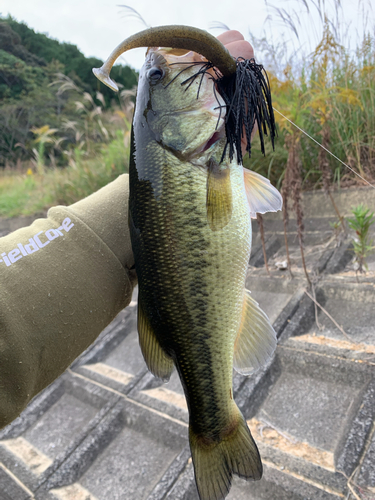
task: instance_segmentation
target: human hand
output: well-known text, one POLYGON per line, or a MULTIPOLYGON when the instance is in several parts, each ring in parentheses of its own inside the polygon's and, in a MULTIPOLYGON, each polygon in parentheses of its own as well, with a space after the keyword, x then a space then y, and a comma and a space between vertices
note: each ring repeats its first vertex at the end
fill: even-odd
POLYGON ((254 58, 254 52, 253 48, 249 42, 244 39, 243 35, 239 32, 235 30, 229 30, 219 35, 217 38, 228 50, 233 57, 243 57, 246 59, 250 59, 254 58))

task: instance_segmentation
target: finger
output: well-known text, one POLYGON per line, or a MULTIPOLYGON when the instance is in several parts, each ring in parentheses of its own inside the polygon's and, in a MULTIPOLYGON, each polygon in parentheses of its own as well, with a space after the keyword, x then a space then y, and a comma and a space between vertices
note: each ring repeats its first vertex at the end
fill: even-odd
POLYGON ((238 58, 238 57, 242 57, 245 59, 250 59, 254 58, 254 52, 253 48, 250 43, 244 40, 239 40, 228 43, 226 43, 225 46, 233 57, 238 58))
POLYGON ((243 35, 239 32, 235 30, 228 30, 230 31, 226 31, 218 36, 217 35, 217 39, 224 45, 226 45, 229 43, 241 40, 245 40, 244 39, 243 35))

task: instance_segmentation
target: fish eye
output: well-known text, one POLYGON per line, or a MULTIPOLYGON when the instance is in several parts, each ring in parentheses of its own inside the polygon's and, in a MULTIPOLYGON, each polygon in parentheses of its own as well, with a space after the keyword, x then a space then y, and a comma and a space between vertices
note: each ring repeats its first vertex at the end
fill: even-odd
POLYGON ((147 73, 147 78, 152 82, 156 82, 160 80, 164 76, 164 72, 160 67, 156 66, 155 66, 151 68, 150 68, 147 73))

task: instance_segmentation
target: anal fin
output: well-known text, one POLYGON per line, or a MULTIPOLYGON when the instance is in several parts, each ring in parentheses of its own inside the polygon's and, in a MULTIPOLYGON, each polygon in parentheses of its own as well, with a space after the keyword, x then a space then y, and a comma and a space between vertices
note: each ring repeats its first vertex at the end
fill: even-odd
POLYGON ((144 311, 140 294, 139 293, 138 302, 138 325, 139 341, 142 353, 148 368, 152 374, 166 382, 168 381, 174 368, 174 364, 172 358, 165 353, 158 340, 144 311))
POLYGON ((235 341, 234 350, 234 366, 235 370, 244 375, 248 375, 266 364, 273 354, 276 348, 277 342, 276 334, 267 316, 257 303, 251 296, 249 291, 245 290, 242 316, 239 330, 235 341))

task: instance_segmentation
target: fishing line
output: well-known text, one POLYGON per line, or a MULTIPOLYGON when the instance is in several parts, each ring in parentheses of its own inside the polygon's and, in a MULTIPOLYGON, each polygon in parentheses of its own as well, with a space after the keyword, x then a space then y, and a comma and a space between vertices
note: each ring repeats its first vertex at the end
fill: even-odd
MULTIPOLYGON (((271 102, 268 76, 262 74, 263 67, 254 64, 250 66, 248 61, 238 57, 237 64, 241 59, 245 63, 237 75, 237 84, 232 89, 233 82, 226 88, 221 87, 221 95, 226 102, 227 112, 226 121, 231 114, 233 115, 230 131, 226 125, 227 138, 229 132, 238 138, 242 136, 239 132, 244 125, 248 145, 252 143, 249 139, 255 120, 258 125, 258 131, 262 131, 266 134, 266 124, 270 130, 272 143, 275 136, 274 118, 268 114, 271 109, 276 112, 318 145, 352 172, 364 182, 375 189, 375 185, 370 183, 351 167, 339 158, 305 131, 275 108, 270 106, 271 102), (252 113, 246 112, 244 104, 246 98, 249 104, 252 100, 252 98, 248 91, 253 90, 254 80, 259 86, 257 92, 258 103, 253 103, 252 113), (264 98, 268 106, 268 113, 264 101, 261 106, 259 101, 263 101, 259 97, 264 98), (247 78, 246 84, 244 81, 245 75, 247 78), (249 69, 255 73, 253 76, 249 69), (231 94, 230 98, 225 94, 231 94), (254 78, 249 78, 250 74, 254 78)), ((197 77, 201 75, 197 96, 198 97, 204 75, 209 69, 213 69, 218 77, 215 67, 209 63, 195 62, 191 63, 185 68, 168 83, 167 86, 171 83, 183 72, 197 64, 203 64, 198 72, 181 83, 183 85, 189 82, 188 89, 197 77)), ((232 159, 234 153, 233 146, 237 146, 237 153, 241 146, 237 144, 233 137, 228 140, 223 153, 223 159, 225 155, 227 146, 230 145, 230 156, 232 159)), ((262 134, 261 139, 262 152, 264 152, 264 146, 262 134)), ((221 107, 216 95, 215 86, 214 87, 214 92, 220 108, 221 107)), ((221 83, 219 79, 211 78, 217 83, 221 83)), ((219 115, 218 123, 221 120, 219 115)), ((242 156, 238 159, 242 161, 242 156)), ((250 155, 250 147, 248 151, 250 155)))
POLYGON ((375 186, 365 179, 358 173, 352 168, 335 155, 321 144, 315 139, 297 125, 275 108, 273 106, 273 110, 280 114, 281 116, 293 125, 302 132, 313 141, 345 166, 367 184, 375 189, 375 186))

